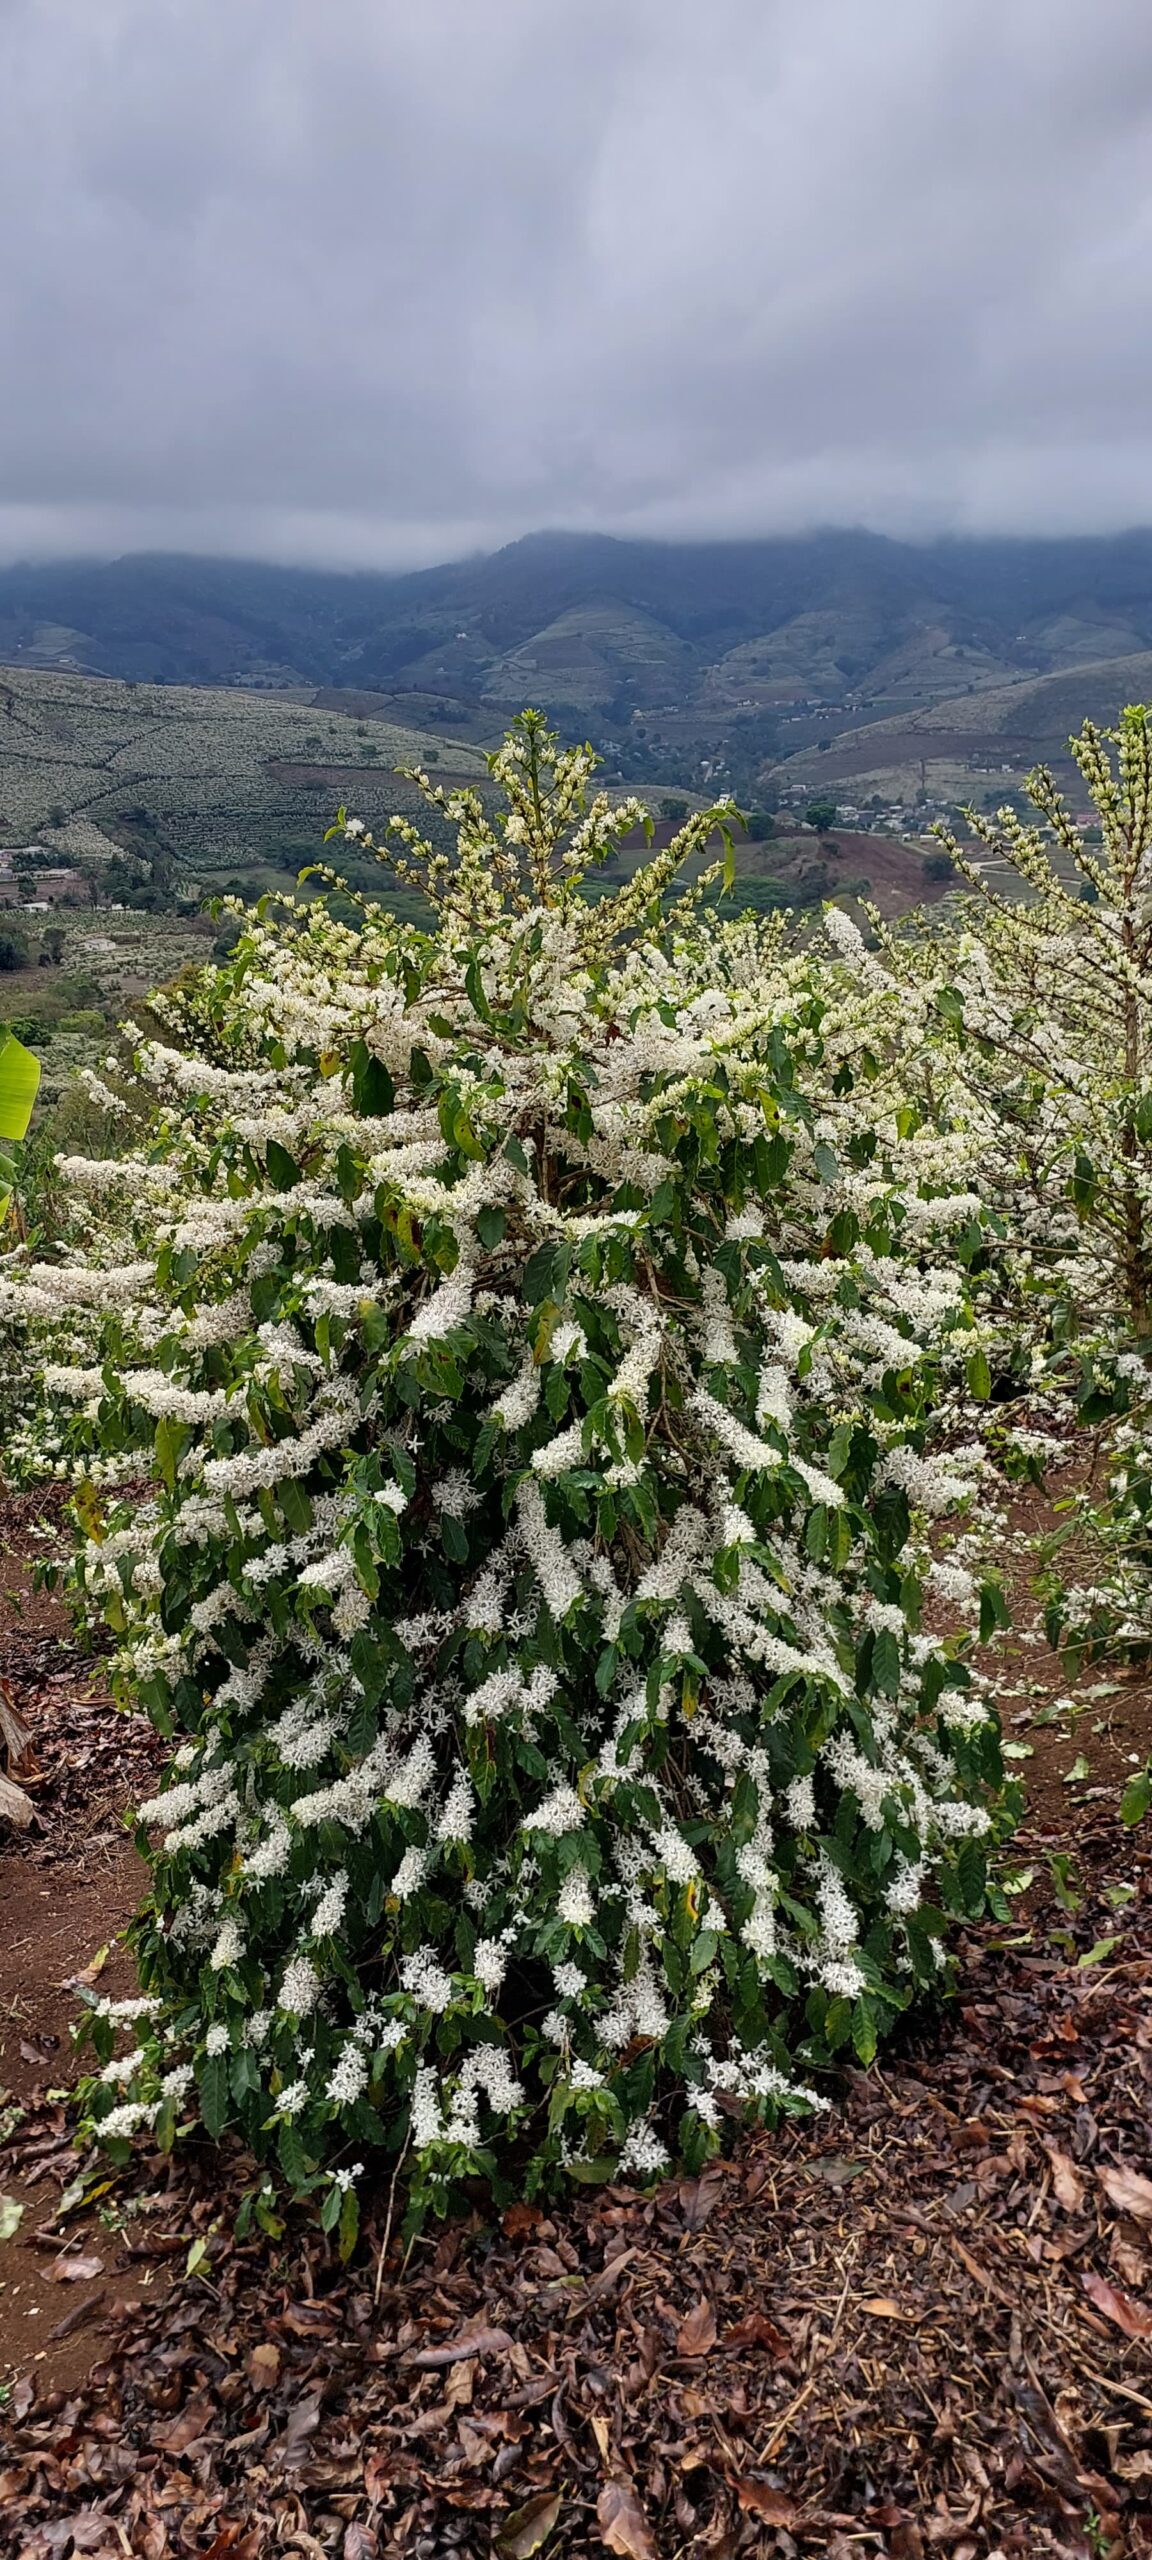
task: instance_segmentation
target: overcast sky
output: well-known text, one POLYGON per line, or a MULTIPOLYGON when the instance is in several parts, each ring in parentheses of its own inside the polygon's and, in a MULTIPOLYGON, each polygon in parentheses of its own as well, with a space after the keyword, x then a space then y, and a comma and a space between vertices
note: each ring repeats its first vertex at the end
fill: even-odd
POLYGON ((745 533, 852 520, 890 531, 1111 529, 1152 517, 1152 10, 1148 0, 0 0, 0 556, 165 546, 344 564, 413 564, 556 524, 658 534, 745 533))

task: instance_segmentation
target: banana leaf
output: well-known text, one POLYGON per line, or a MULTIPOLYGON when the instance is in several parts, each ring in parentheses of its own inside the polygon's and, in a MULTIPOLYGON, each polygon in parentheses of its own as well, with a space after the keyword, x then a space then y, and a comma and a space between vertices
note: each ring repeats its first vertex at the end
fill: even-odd
POLYGON ((40 1062, 14 1035, 0 1036, 0 1221, 5 1216, 14 1172, 13 1149, 26 1136, 40 1080, 40 1062))

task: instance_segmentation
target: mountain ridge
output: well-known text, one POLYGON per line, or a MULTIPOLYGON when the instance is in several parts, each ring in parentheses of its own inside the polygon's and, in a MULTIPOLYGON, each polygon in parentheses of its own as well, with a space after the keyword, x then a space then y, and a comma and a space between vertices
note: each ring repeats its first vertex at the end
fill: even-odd
POLYGON ((542 530, 494 552, 413 571, 323 570, 167 553, 135 553, 104 561, 22 563, 0 570, 0 661, 161 684, 223 684, 306 695, 319 687, 379 695, 389 718, 406 696, 420 696, 420 725, 457 726, 473 737, 499 732, 511 708, 532 698, 566 729, 589 733, 610 763, 634 776, 745 788, 771 763, 862 725, 921 710, 933 701, 1137 656, 1152 648, 1152 528, 1115 536, 971 538, 951 535, 914 543, 860 529, 825 528, 809 534, 683 544, 542 530))

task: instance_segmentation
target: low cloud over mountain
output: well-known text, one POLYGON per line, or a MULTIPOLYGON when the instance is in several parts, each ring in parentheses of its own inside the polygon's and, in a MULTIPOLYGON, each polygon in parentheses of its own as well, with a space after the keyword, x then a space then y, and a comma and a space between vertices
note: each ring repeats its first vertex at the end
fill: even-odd
POLYGON ((418 9, 385 0, 9 0, 0 18, 0 185, 9 250, 1 281, 0 555, 174 547, 326 563, 404 566, 495 543, 542 523, 698 538, 854 520, 892 531, 1117 528, 1149 513, 1152 345, 1147 328, 1152 18, 1132 0, 755 0, 430 0, 418 9))

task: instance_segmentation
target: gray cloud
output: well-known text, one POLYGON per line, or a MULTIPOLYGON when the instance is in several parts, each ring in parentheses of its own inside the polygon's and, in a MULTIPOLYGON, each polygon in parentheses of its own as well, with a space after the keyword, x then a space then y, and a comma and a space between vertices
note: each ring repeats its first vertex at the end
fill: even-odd
POLYGON ((0 554, 179 546, 340 563, 412 565, 547 524, 666 534, 745 533, 851 519, 892 531, 1101 529, 1152 518, 1152 13, 1138 0, 796 0, 303 0, 0 0, 0 369, 0 554))

